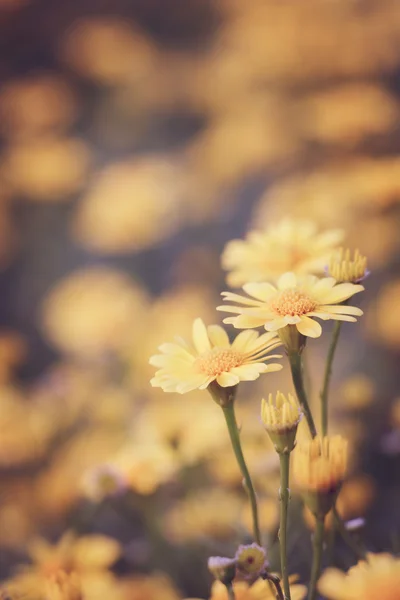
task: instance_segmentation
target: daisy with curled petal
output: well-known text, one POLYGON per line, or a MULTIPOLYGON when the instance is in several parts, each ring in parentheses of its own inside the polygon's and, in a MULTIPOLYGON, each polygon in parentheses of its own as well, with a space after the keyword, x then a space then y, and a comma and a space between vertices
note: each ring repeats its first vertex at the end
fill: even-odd
POLYGON ((364 313, 359 308, 341 304, 355 294, 364 290, 363 286, 350 283, 342 283, 338 284, 334 278, 328 277, 321 279, 312 275, 298 277, 292 271, 282 275, 275 286, 269 283, 248 283, 242 287, 248 296, 243 296, 229 292, 223 292, 224 299, 235 303, 235 305, 225 305, 217 307, 218 310, 236 314, 236 316, 225 318, 223 323, 230 323, 239 329, 256 328, 262 326, 268 331, 277 331, 294 324, 300 334, 314 338, 320 337, 322 331, 321 326, 314 318, 325 320, 331 319, 355 322, 356 316, 360 316, 364 313))
POLYGON ((276 281, 283 272, 292 271, 298 274, 322 274, 329 261, 332 251, 342 242, 344 231, 337 229, 319 233, 314 222, 307 220, 297 220, 285 219, 261 231, 251 231, 244 240, 232 240, 226 245, 222 257, 222 267, 228 271, 227 280, 228 284, 234 287, 242 285, 247 282, 276 281))
POLYGON ((275 363, 264 364, 266 360, 281 358, 281 355, 272 355, 268 353, 278 347, 281 343, 274 332, 260 335, 255 331, 241 332, 231 344, 224 329, 217 325, 206 326, 199 317, 194 321, 192 335, 193 345, 189 345, 183 340, 178 338, 175 343, 165 343, 159 347, 161 354, 150 357, 150 364, 159 368, 151 382, 152 387, 160 387, 166 392, 185 393, 195 389, 205 389, 215 380, 220 387, 228 387, 237 385, 241 381, 248 381, 257 379, 261 373, 277 371, 281 369, 282 365, 275 363))

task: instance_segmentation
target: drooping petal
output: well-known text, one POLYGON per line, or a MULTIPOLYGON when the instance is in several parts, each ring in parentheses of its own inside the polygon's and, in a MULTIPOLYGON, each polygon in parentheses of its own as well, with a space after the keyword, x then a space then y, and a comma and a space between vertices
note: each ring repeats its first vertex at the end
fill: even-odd
POLYGON ((302 335, 314 338, 320 337, 322 330, 321 325, 316 321, 306 316, 302 316, 300 322, 296 326, 298 330, 302 335))
POLYGON ((193 322, 193 342, 196 349, 199 354, 201 354, 211 349, 211 344, 208 336, 206 327, 202 319, 198 318, 193 322))

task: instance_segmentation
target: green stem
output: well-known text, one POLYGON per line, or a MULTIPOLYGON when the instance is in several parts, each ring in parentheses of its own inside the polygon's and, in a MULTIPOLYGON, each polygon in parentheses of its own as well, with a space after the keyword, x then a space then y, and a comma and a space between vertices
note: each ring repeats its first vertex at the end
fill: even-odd
POLYGON ((328 431, 328 399, 330 379, 331 378, 333 361, 339 337, 342 323, 341 321, 336 321, 333 332, 331 341, 328 352, 325 370, 323 385, 322 390, 320 395, 321 401, 322 435, 327 435, 328 431))
POLYGON ((279 453, 280 461, 280 528, 279 532, 280 548, 281 569, 285 598, 285 600, 291 600, 289 581, 289 577, 287 559, 287 522, 288 506, 290 497, 289 486, 289 473, 290 453, 279 453))
POLYGON ((265 577, 266 577, 267 581, 275 587, 276 593, 276 599, 279 600, 285 600, 281 587, 279 577, 270 573, 267 573, 265 577))
POLYGON ((314 534, 313 543, 313 558, 309 590, 308 600, 315 600, 317 592, 317 584, 319 577, 321 569, 323 547, 324 533, 324 517, 319 516, 316 520, 315 530, 314 534))
POLYGON ((361 560, 366 560, 367 558, 366 551, 361 547, 359 545, 346 528, 338 512, 336 507, 333 507, 333 513, 334 519, 333 524, 337 530, 340 534, 343 540, 351 549, 357 557, 361 560))
POLYGON ((252 482, 243 454, 241 444, 239 431, 236 420, 233 402, 227 406, 222 407, 227 425, 232 446, 240 469, 244 479, 245 486, 249 496, 251 507, 253 523, 253 527, 254 537, 257 544, 261 545, 261 537, 258 516, 258 509, 256 496, 252 482))
POLYGON ((228 600, 235 600, 235 595, 232 584, 227 584, 229 585, 226 585, 228 596, 228 600))
POLYGON ((303 366, 301 353, 297 352, 290 352, 288 355, 291 371, 293 382, 300 405, 306 418, 311 435, 313 437, 317 436, 316 428, 308 401, 303 379, 303 366))

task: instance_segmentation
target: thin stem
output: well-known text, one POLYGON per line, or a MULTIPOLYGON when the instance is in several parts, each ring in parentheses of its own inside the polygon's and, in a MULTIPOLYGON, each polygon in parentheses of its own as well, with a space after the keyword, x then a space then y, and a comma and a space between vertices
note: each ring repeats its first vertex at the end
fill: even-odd
POLYGON ((322 435, 327 435, 328 431, 328 398, 330 381, 332 370, 333 361, 339 337, 342 323, 341 321, 336 321, 333 332, 331 341, 328 352, 325 370, 323 385, 320 396, 321 402, 322 435))
POLYGON ((289 473, 290 453, 279 453, 280 461, 280 528, 279 533, 281 569, 284 590, 285 600, 291 600, 289 581, 289 577, 287 559, 287 522, 288 506, 290 497, 289 486, 289 473))
POLYGON ((235 600, 235 595, 234 591, 233 586, 232 584, 227 584, 229 585, 226 585, 228 596, 228 600, 235 600))
POLYGON ((279 600, 285 600, 280 583, 280 581, 279 577, 268 572, 265 576, 269 583, 274 585, 276 592, 276 599, 279 600))
POLYGON ((324 533, 324 517, 317 517, 316 522, 314 535, 313 542, 313 558, 309 590, 308 600, 315 600, 317 592, 317 584, 319 577, 321 569, 323 547, 324 533))
POLYGON ((291 371, 293 382, 299 402, 305 415, 310 432, 312 437, 315 437, 317 434, 315 425, 305 390, 303 378, 303 370, 302 357, 299 352, 290 352, 288 355, 291 371))
POLYGON ((333 523, 340 534, 343 540, 351 549, 358 558, 362 560, 366 560, 367 558, 366 551, 360 546, 346 528, 338 512, 336 506, 331 510, 333 510, 334 521, 333 523))
POLYGON ((258 517, 258 509, 256 496, 252 482, 243 454, 241 444, 239 430, 237 425, 233 402, 229 406, 222 407, 227 425, 232 446, 240 469, 243 476, 246 489, 250 500, 252 514, 254 538, 257 544, 261 545, 261 536, 258 517))

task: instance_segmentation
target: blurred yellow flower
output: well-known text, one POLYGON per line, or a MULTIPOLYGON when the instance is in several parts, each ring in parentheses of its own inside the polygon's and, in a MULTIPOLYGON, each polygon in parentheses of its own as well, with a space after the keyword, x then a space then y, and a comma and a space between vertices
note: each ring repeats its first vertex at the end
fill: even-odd
POLYGON ((345 380, 344 380, 337 393, 338 398, 338 402, 346 408, 351 410, 363 408, 370 405, 374 398, 376 391, 376 387, 372 379, 363 373, 355 373, 345 380))
POLYGON ((190 494, 184 499, 176 503, 164 516, 164 527, 167 534, 173 541, 180 543, 195 539, 224 539, 233 535, 236 531, 243 504, 242 498, 233 492, 229 493, 222 489, 210 487, 206 490, 201 490, 190 494))
POLYGON ((41 74, 15 79, 3 86, 0 95, 0 103, 1 129, 11 138, 25 138, 51 131, 61 131, 67 128, 74 119, 77 111, 76 98, 69 84, 60 75, 53 73, 41 74))
POLYGON ((316 224, 311 221, 287 219, 268 227, 265 231, 251 231, 245 240, 232 240, 226 246, 222 256, 222 265, 224 269, 228 270, 227 281, 230 286, 235 287, 251 282, 276 281, 283 273, 291 271, 297 274, 322 274, 324 269, 328 264, 332 252, 343 239, 343 230, 330 230, 322 233, 318 233, 316 224))
POLYGON ((94 251, 110 254, 117 254, 143 250, 164 240, 181 226, 186 215, 185 208, 187 201, 187 188, 184 169, 176 161, 165 155, 150 155, 139 159, 129 159, 109 165, 96 176, 93 183, 77 208, 73 224, 73 234, 79 243, 94 251))
POLYGON ((131 81, 138 83, 148 74, 149 69, 153 67, 156 53, 149 39, 137 29, 126 19, 110 16, 100 17, 81 18, 73 22, 73 26, 68 29, 60 48, 62 58, 74 69, 85 76, 103 85, 119 85, 124 82, 131 81))
POLYGON ((260 374, 279 370, 283 367, 277 363, 271 363, 267 365, 262 361, 282 357, 278 355, 267 355, 281 344, 275 334, 268 333, 260 336, 254 331, 240 333, 231 344, 227 334, 223 328, 217 325, 205 326, 202 320, 198 318, 194 321, 192 333, 193 347, 178 339, 175 343, 163 344, 159 349, 164 354, 152 356, 149 363, 159 368, 151 382, 152 386, 160 387, 166 392, 177 392, 182 394, 197 388, 205 389, 215 380, 221 387, 228 387, 236 385, 241 381, 256 380, 260 374))
POLYGON ((382 288, 377 299, 374 313, 369 324, 370 334, 374 336, 375 340, 377 336, 386 344, 395 349, 400 347, 400 279, 393 279, 382 288))
POLYGON ((161 485, 173 479, 177 472, 179 464, 176 456, 170 446, 160 442, 140 440, 142 442, 129 444, 127 447, 120 451, 115 460, 115 465, 121 473, 126 485, 139 494, 146 495, 150 495, 161 485))
MULTIPOLYGON (((236 600, 275 600, 275 594, 267 582, 262 579, 259 579, 251 585, 245 582, 237 582, 233 584, 233 588, 236 600)), ((209 600, 228 600, 228 593, 225 585, 218 581, 213 583, 213 584, 209 600)), ((290 591, 292 600, 303 600, 308 589, 303 585, 295 583, 296 577, 291 577, 290 591)), ((198 599, 185 599, 188 600, 200 600, 198 599)))
POLYGON ((50 576, 45 586, 46 600, 83 600, 83 597, 80 582, 78 576, 73 572, 69 573, 60 569, 54 575, 50 576))
MULTIPOLYGON (((56 545, 52 545, 40 537, 28 544, 28 552, 33 562, 33 566, 23 566, 18 574, 9 581, 7 585, 10 591, 24 595, 30 599, 40 599, 57 580, 60 575, 60 571, 68 573, 76 573, 76 577, 80 579, 84 598, 94 598, 90 589, 101 584, 104 576, 104 582, 107 583, 108 569, 117 559, 121 552, 120 544, 115 540, 101 535, 91 535, 78 538, 70 532, 66 532, 56 545)), ((61 596, 62 600, 76 600, 74 597, 70 598, 61 596)))
POLYGON ((375 599, 384 600, 398 600, 400 588, 400 558, 385 553, 379 554, 373 554, 371 553, 367 555, 367 561, 361 561, 346 573, 341 572, 337 569, 327 569, 320 579, 318 586, 319 591, 325 596, 331 600, 371 600, 375 599))
POLYGON ((364 314, 359 308, 340 304, 357 293, 364 290, 363 286, 349 283, 336 284, 335 279, 328 277, 320 279, 312 275, 299 277, 289 271, 278 278, 277 287, 269 283, 249 283, 244 285, 243 289, 250 297, 242 296, 229 292, 223 292, 224 300, 233 302, 239 305, 220 305, 216 309, 225 312, 235 313, 239 316, 225 318, 223 322, 233 324, 235 328, 244 329, 264 326, 267 331, 277 331, 291 325, 295 325, 300 334, 314 338, 319 337, 322 332, 321 325, 310 317, 315 317, 325 320, 331 319, 355 322, 355 317, 364 314))
POLYGON ((123 600, 181 600, 181 596, 176 589, 172 582, 167 575, 160 573, 154 573, 150 575, 136 575, 123 580, 120 583, 123 600))
POLYGON ((57 137, 48 135, 37 138, 16 142, 10 146, 4 157, 2 174, 13 192, 35 202, 45 202, 52 203, 69 199, 71 195, 81 189, 86 180, 90 164, 90 154, 88 148, 82 140, 78 139, 57 137))
POLYGON ((105 267, 95 267, 90 269, 83 269, 73 272, 56 284, 45 299, 42 308, 42 322, 44 333, 55 346, 67 353, 90 358, 103 355, 108 352, 116 351, 125 341, 132 321, 139 320, 146 303, 146 293, 124 273, 105 267))

